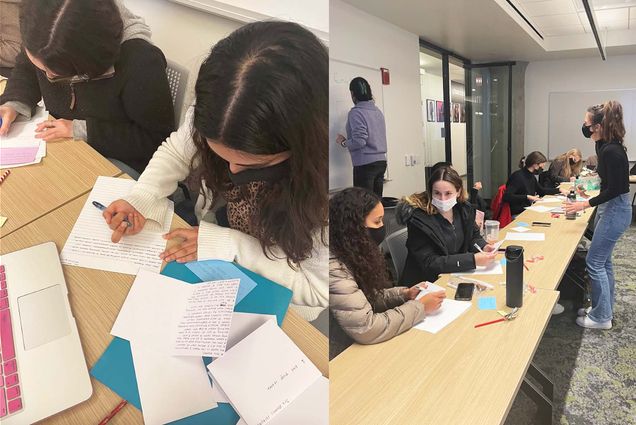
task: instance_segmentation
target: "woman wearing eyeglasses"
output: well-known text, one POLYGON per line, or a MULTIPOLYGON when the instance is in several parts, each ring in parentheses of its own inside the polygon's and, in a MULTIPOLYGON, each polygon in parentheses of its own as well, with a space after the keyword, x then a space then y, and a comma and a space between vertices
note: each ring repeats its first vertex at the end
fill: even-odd
POLYGON ((166 60, 161 51, 150 43, 150 31, 140 18, 133 15, 122 5, 112 0, 53 0, 47 1, 23 0, 20 22, 24 50, 16 58, 16 65, 0 101, 1 135, 7 134, 13 121, 20 115, 29 118, 37 102, 42 98, 48 110, 55 120, 39 123, 36 137, 48 142, 70 137, 86 141, 104 156, 118 160, 141 173, 156 149, 174 128, 174 114, 166 72, 166 60))

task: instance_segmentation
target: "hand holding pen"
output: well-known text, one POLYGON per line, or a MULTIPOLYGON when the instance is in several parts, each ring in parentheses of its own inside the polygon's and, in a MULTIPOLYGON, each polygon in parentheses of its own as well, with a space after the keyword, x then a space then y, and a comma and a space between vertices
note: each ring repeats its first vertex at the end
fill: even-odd
POLYGON ((113 202, 107 207, 105 207, 94 200, 93 205, 102 210, 102 214, 106 222, 109 226, 113 233, 110 240, 115 243, 119 242, 124 235, 133 235, 139 233, 143 228, 145 224, 145 217, 138 212, 132 205, 125 201, 120 199, 113 202))

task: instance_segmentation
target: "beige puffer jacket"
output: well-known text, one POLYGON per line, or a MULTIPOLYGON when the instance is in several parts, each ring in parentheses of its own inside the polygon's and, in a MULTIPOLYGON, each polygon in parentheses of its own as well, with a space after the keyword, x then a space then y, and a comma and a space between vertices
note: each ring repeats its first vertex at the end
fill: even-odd
POLYGON ((362 344, 374 344, 388 340, 399 334, 408 330, 414 325, 423 320, 425 315, 424 307, 419 301, 403 299, 403 293, 404 287, 396 287, 384 289, 372 306, 361 289, 357 285, 347 267, 332 257, 329 264, 329 305, 332 322, 330 328, 330 358, 334 357, 354 342, 362 344))

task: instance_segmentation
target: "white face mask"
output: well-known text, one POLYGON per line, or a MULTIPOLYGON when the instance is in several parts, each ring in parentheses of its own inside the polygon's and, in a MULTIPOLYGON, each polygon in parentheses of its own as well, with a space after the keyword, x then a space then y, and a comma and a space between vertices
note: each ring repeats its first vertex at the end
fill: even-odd
POLYGON ((458 198, 454 197, 445 201, 443 201, 434 197, 432 199, 432 203, 439 211, 444 212, 451 210, 457 203, 457 199, 458 198))

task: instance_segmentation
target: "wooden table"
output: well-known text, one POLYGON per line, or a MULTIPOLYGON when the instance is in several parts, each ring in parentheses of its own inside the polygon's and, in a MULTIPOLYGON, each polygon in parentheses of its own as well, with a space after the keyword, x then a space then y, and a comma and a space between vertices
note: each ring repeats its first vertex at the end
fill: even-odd
MULTIPOLYGON (((68 286, 70 303, 77 323, 86 361, 89 368, 94 365, 111 340, 110 330, 132 283, 135 276, 70 266, 63 266, 65 278, 68 286)), ((2 239, 1 253, 10 252, 47 241, 54 241, 59 251, 61 251, 71 230, 88 195, 86 194, 71 201, 15 231, 2 239)), ((120 397, 95 379, 91 378, 94 391, 91 399, 42 422, 49 424, 96 424, 119 403, 120 397)), ((326 377, 328 373, 328 350, 327 339, 313 327, 290 309, 283 324, 283 329, 316 365, 326 377)), ((143 424, 141 412, 130 406, 126 406, 110 423, 115 424, 143 424)), ((189 227, 176 214, 171 227, 189 227)))
POLYGON ((11 168, 11 173, 0 186, 0 215, 9 218, 0 231, 0 237, 4 237, 70 201, 89 192, 100 175, 115 177, 121 175, 121 171, 86 143, 82 141, 67 140, 47 143, 47 154, 40 163, 23 167, 11 168))
MULTIPOLYGON (((538 290, 535 294, 526 293, 519 317, 512 321, 474 328, 476 324, 500 318, 496 311, 476 309, 477 297, 473 297, 473 307, 435 335, 414 328, 384 343, 365 346, 355 344, 330 362, 330 423, 340 425, 365 424, 446 424, 489 425, 503 423, 550 318, 552 309, 558 298, 558 291, 538 290)), ((496 296, 498 309, 511 310, 505 307, 505 287, 498 285, 501 275, 482 279, 495 283, 495 289, 483 294, 496 296)), ((436 283, 446 287, 447 274, 436 283)), ((446 296, 453 298, 455 290, 449 288, 446 296)))
MULTIPOLYGON (((366 346, 354 344, 330 362, 330 390, 331 422, 338 425, 361 424, 499 424, 504 422, 515 396, 523 381, 559 296, 556 289, 594 210, 589 209, 575 220, 566 220, 564 215, 553 219, 549 214, 525 210, 516 220, 500 232, 500 239, 520 221, 530 224, 534 221, 552 222, 551 227, 531 227, 532 231, 546 233, 545 242, 528 242, 508 241, 502 245, 523 245, 526 260, 534 255, 544 255, 544 261, 528 264, 530 271, 524 271, 524 281, 538 288, 536 293, 525 292, 519 317, 513 321, 495 324, 476 329, 473 325, 498 318, 496 312, 479 310, 474 307, 435 335, 413 329, 384 343, 366 346)), ((505 306, 505 274, 475 276, 479 279, 494 284, 494 289, 483 294, 496 296, 498 309, 511 310, 505 306)), ((436 283, 446 287, 450 275, 442 275, 436 283)), ((447 290, 447 297, 454 297, 455 290, 447 290)))

